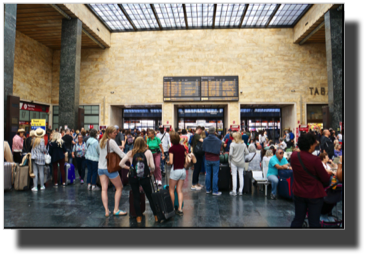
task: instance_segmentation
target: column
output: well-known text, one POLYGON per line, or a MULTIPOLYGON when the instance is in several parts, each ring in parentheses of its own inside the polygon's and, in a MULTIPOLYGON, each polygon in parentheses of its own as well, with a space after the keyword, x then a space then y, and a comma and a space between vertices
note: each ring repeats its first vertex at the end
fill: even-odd
POLYGON ((343 100, 342 90, 343 92, 343 10, 329 10, 325 15, 325 29, 326 49, 328 84, 328 90, 329 110, 331 118, 331 122, 330 127, 323 127, 326 128, 332 128, 337 131, 339 127, 339 122, 343 122, 343 117, 342 112, 343 108, 342 104, 343 100))
POLYGON ((4 7, 5 10, 4 15, 5 16, 4 21, 4 127, 6 127, 6 115, 7 95, 13 95, 13 84, 14 64, 15 48, 16 26, 17 8, 17 4, 5 4, 4 7))
POLYGON ((74 128, 75 130, 81 127, 77 127, 78 114, 79 100, 80 78, 81 49, 82 29, 82 22, 78 19, 73 19, 69 20, 63 19, 62 23, 60 66, 59 97, 59 126, 64 127, 66 124, 70 129, 74 128))

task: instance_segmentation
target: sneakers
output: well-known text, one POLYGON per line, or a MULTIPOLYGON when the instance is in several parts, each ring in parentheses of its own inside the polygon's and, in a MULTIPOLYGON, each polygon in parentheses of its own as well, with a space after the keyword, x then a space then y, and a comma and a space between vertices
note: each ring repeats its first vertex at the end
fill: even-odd
POLYGON ((39 189, 41 190, 45 190, 45 186, 43 186, 39 189))
POLYGON ((54 186, 56 188, 58 188, 58 183, 55 183, 54 186))
POLYGON ((183 215, 183 211, 177 210, 175 212, 177 215, 182 216, 183 215))
POLYGON ((199 184, 196 185, 202 188, 205 187, 203 185, 199 184))
POLYGON ((94 186, 94 184, 91 188, 92 191, 99 191, 102 189, 97 186, 94 186))
POLYGON ((84 180, 81 179, 81 184, 84 184, 84 180))
POLYGON ((217 196, 219 196, 223 193, 219 191, 216 193, 213 192, 212 195, 217 196))
POLYGON ((88 190, 92 189, 91 188, 91 184, 88 184, 87 189, 88 190))
POLYGON ((276 196, 275 195, 271 193, 270 196, 270 197, 272 200, 276 200, 276 196))
POLYGON ((239 192, 238 195, 241 196, 244 194, 241 192, 239 192))
POLYGON ((63 186, 66 186, 66 183, 62 183, 63 186))
POLYGON ((195 190, 198 191, 202 189, 203 188, 197 185, 193 185, 192 187, 191 185, 191 190, 195 190))
POLYGON ((37 187, 33 187, 31 190, 31 191, 36 192, 38 191, 37 187))
POLYGON ((160 180, 158 180, 156 181, 158 186, 162 186, 162 181, 160 180))
POLYGON ((232 190, 229 194, 232 196, 237 196, 237 193, 233 191, 232 190))
POLYGON ((212 193, 211 189, 210 191, 206 191, 206 194, 208 194, 212 193))

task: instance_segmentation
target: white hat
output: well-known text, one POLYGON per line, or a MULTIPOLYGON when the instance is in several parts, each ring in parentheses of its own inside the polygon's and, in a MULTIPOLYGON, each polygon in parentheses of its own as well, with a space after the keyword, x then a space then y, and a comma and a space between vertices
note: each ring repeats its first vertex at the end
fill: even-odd
POLYGON ((45 134, 45 130, 41 129, 43 128, 39 128, 35 131, 35 135, 38 137, 43 137, 45 134))
POLYGON ((30 137, 35 136, 36 136, 35 131, 33 130, 31 130, 29 134, 30 137))

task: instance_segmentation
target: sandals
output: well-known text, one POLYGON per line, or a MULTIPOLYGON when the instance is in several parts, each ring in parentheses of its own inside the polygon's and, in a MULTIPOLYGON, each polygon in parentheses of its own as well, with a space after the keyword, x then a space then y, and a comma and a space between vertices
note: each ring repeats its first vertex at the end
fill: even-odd
POLYGON ((127 214, 127 212, 120 210, 117 212, 112 214, 115 216, 126 216, 127 214))

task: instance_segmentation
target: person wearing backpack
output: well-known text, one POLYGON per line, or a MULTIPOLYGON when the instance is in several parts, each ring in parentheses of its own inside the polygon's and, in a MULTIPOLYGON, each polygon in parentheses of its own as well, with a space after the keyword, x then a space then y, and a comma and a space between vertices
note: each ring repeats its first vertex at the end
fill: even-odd
POLYGON ((133 149, 133 146, 135 138, 133 137, 131 133, 127 130, 125 136, 126 134, 126 139, 125 148, 124 152, 127 153, 128 151, 133 149))
POLYGON ((155 166, 152 152, 148 148, 145 141, 142 137, 138 137, 134 143, 134 148, 125 154, 125 155, 120 162, 120 167, 127 169, 129 169, 129 182, 133 193, 134 205, 137 217, 136 216, 137 223, 141 223, 142 219, 142 215, 140 203, 140 196, 139 187, 142 186, 148 200, 156 221, 157 223, 158 219, 152 197, 151 176, 154 172, 155 166), (132 167, 128 167, 125 163, 129 161, 132 167))
POLYGON ((203 138, 200 136, 204 129, 201 127, 199 125, 196 129, 196 133, 193 137, 191 146, 192 150, 192 151, 196 157, 197 161, 194 167, 192 182, 191 190, 201 190, 203 186, 199 184, 199 176, 203 162, 204 157, 204 153, 202 150, 203 138), (197 153, 198 149, 196 148, 196 144, 197 145, 201 146, 201 151, 197 153))

